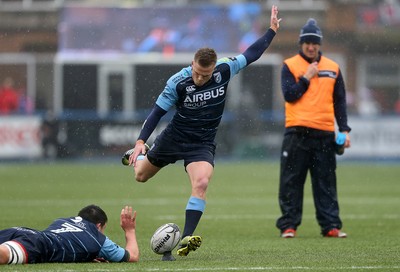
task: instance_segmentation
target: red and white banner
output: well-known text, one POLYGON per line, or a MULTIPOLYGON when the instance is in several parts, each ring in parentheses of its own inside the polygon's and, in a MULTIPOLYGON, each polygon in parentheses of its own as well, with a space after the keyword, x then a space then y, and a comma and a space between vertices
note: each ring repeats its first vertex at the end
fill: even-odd
POLYGON ((42 122, 40 117, 33 116, 0 116, 0 158, 34 158, 42 156, 42 149, 40 131, 42 122))

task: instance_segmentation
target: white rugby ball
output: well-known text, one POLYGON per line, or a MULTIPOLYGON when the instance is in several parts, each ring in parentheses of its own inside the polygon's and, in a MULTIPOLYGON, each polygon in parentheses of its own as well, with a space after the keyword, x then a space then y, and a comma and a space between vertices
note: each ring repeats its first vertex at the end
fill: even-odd
POLYGON ((158 254, 164 254, 165 252, 169 252, 173 250, 178 244, 180 240, 180 230, 178 226, 176 224, 172 223, 168 223, 159 227, 155 232, 152 237, 150 241, 150 246, 153 251, 154 252, 158 254))

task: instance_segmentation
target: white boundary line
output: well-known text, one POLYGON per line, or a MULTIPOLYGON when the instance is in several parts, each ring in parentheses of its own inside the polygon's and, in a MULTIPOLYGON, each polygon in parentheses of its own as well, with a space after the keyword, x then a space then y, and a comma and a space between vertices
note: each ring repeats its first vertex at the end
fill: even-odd
MULTIPOLYGON (((188 268, 147 268, 130 266, 132 267, 125 269, 92 269, 84 270, 90 272, 104 272, 127 271, 145 271, 154 272, 161 271, 159 272, 188 271, 278 271, 300 271, 304 270, 311 271, 335 271, 339 270, 350 271, 355 271, 359 270, 363 271, 368 270, 376 270, 391 271, 395 270, 400 269, 400 266, 357 266, 335 267, 318 267, 296 266, 290 267, 268 266, 242 267, 210 267, 188 268)), ((83 270, 65 269, 53 270, 53 271, 72 272, 82 271, 83 270)), ((44 272, 49 270, 39 270, 39 272, 43 271, 44 272)))
MULTIPOLYGON (((239 220, 248 219, 275 219, 279 217, 279 215, 265 214, 236 214, 238 215, 230 214, 221 214, 215 215, 217 214, 210 215, 206 214, 201 218, 204 220, 230 220, 241 219, 239 220)), ((345 214, 340 216, 342 219, 359 220, 381 219, 384 220, 396 220, 400 219, 400 214, 381 214, 378 216, 374 214, 345 214)), ((175 215, 160 215, 155 217, 156 219, 163 220, 177 220, 181 218, 181 216, 175 215)), ((306 214, 301 218, 306 219, 314 219, 316 215, 306 214)))
MULTIPOLYGON (((85 271, 90 272, 111 272, 116 271, 120 272, 129 271, 143 271, 154 272, 161 271, 159 272, 188 271, 299 271, 303 270, 316 271, 336 271, 340 270, 349 271, 355 271, 359 270, 363 271, 368 270, 387 270, 391 271, 400 269, 400 266, 358 266, 336 267, 306 267, 302 266, 296 267, 270 267, 266 266, 252 267, 220 267, 216 268, 210 267, 188 268, 145 268, 133 265, 130 268, 124 269, 119 268, 115 269, 85 269, 85 271)), ((61 272, 77 272, 83 270, 65 269, 57 269, 52 271, 61 272)), ((49 270, 34 270, 40 272, 45 272, 49 270)))
POLYGON ((372 270, 400 269, 400 266, 396 266, 392 267, 388 266, 352 266, 350 267, 232 267, 210 268, 202 268, 180 269, 172 269, 168 268, 162 269, 157 268, 153 269, 145 269, 142 271, 261 271, 282 270, 286 271, 305 270, 316 270, 320 271, 333 270, 369 270, 374 269, 372 270))

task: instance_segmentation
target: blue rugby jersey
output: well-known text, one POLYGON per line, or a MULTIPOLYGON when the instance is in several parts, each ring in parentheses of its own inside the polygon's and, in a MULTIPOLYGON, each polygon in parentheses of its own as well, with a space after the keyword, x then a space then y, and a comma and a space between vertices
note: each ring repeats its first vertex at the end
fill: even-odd
POLYGON ((228 84, 231 78, 244 68, 261 57, 264 52, 269 46, 276 33, 270 27, 267 32, 251 45, 241 54, 233 58, 223 58, 218 60, 214 71, 210 80, 204 85, 200 87, 195 85, 192 76, 192 68, 189 66, 169 78, 164 89, 158 98, 155 105, 143 125, 139 137, 136 139, 146 142, 154 130, 161 118, 174 106, 177 110, 173 118, 163 133, 166 133, 176 141, 184 143, 192 143, 213 142, 215 138, 218 126, 221 120, 225 104, 228 84))
POLYGON ((48 228, 41 232, 45 238, 44 240, 44 255, 43 262, 84 262, 91 261, 97 257, 102 257, 110 261, 117 262, 121 261, 125 254, 125 249, 120 247, 114 243, 98 230, 96 225, 79 217, 71 217, 69 218, 61 218, 54 221, 48 228))
POLYGON ((156 103, 159 107, 166 111, 175 105, 176 109, 176 113, 166 129, 166 131, 171 133, 176 141, 185 142, 213 142, 216 135, 217 129, 223 114, 226 98, 228 84, 231 78, 247 65, 246 59, 242 54, 232 58, 223 58, 218 60, 211 79, 203 86, 196 86, 192 78, 192 70, 190 66, 184 68, 169 79, 163 91, 159 96, 156 103))

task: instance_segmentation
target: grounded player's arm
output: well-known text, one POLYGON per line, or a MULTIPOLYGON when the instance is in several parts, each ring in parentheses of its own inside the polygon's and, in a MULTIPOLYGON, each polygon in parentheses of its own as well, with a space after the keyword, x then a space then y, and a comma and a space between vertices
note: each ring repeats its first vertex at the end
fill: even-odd
POLYGON ((294 76, 291 72, 286 64, 284 64, 282 68, 281 75, 281 81, 283 96, 285 101, 291 103, 289 102, 294 102, 301 98, 307 90, 309 86, 310 82, 304 77, 299 78, 297 82, 294 76))
POLYGON ((138 262, 139 260, 139 249, 136 236, 136 211, 133 211, 132 207, 128 206, 126 206, 126 207, 122 209, 120 217, 120 225, 123 230, 124 230, 125 234, 126 244, 125 249, 129 254, 129 259, 127 255, 125 261, 132 262, 138 262))
POLYGON ((251 45, 249 47, 243 54, 245 57, 247 61, 247 65, 259 59, 268 47, 276 34, 276 33, 279 28, 279 24, 281 20, 277 18, 278 12, 278 11, 277 7, 273 5, 271 10, 271 14, 270 27, 265 34, 256 41, 251 45))
POLYGON ((126 206, 121 210, 120 221, 120 225, 123 230, 125 234, 126 244, 125 248, 124 248, 111 241, 107 236, 104 242, 99 253, 99 258, 96 258, 97 261, 103 261, 103 259, 108 262, 139 262, 139 250, 136 237, 136 211, 133 211, 132 207, 126 206))

